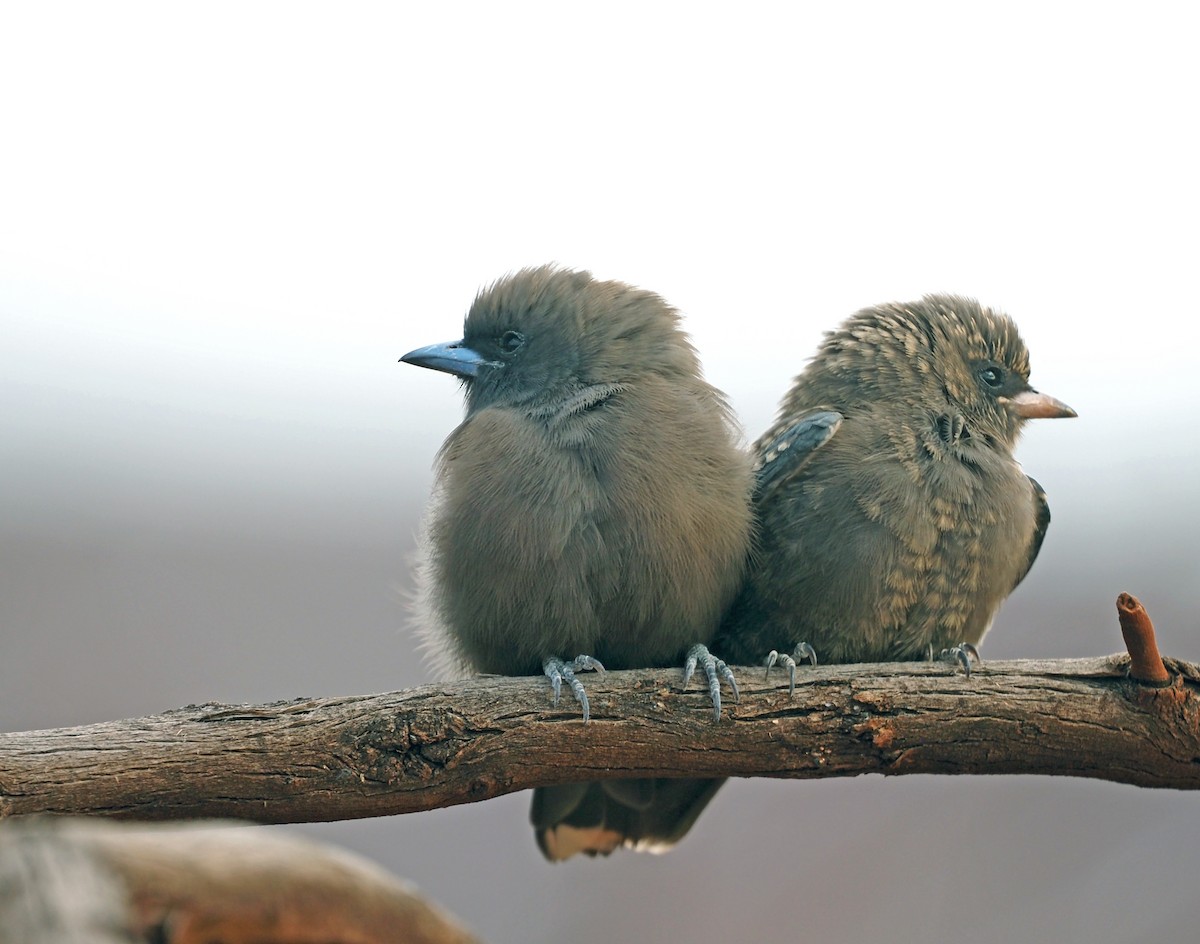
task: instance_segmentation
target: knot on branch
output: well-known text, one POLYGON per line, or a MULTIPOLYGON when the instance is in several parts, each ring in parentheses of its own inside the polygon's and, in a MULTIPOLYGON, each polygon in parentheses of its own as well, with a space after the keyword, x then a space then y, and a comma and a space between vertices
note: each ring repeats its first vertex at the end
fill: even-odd
POLYGON ((361 780, 387 784, 403 781, 430 781, 452 766, 470 741, 468 721, 464 715, 451 709, 418 707, 393 713, 379 713, 372 715, 360 729, 347 733, 345 740, 353 758, 353 768, 361 780))

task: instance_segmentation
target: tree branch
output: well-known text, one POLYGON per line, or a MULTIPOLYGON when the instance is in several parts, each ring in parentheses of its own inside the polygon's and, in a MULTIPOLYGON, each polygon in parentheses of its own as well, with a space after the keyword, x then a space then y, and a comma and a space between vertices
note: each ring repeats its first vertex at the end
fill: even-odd
POLYGON ((1151 787, 1200 789, 1200 667, 1166 660, 1172 679, 1164 686, 1143 685, 1127 677, 1128 655, 1086 660, 986 662, 967 678, 943 664, 905 663, 832 666, 799 670, 794 699, 779 675, 765 685, 762 667, 737 670, 743 686, 741 704, 729 706, 718 724, 700 687, 681 694, 679 670, 641 670, 586 677, 594 719, 585 726, 573 701, 552 708, 544 678, 485 678, 376 696, 310 699, 256 706, 195 705, 147 718, 0 736, 0 814, 83 813, 142 819, 231 817, 269 823, 337 820, 411 812, 470 802, 547 784, 633 776, 700 777, 763 776, 801 779, 859 775, 1016 773, 1091 777, 1151 787))

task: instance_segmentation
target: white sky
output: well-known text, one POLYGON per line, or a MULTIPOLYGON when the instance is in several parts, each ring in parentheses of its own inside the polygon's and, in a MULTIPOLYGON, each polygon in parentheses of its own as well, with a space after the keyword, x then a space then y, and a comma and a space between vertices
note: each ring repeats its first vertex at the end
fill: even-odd
MULTIPOLYGON (((73 414, 44 396, 115 398, 279 424, 359 426, 418 437, 424 463, 461 408, 449 382, 394 363, 410 347, 459 336, 462 315, 478 287, 514 268, 553 260, 656 289, 684 311, 711 379, 728 392, 753 437, 824 331, 863 305, 944 290, 976 296, 1015 315, 1033 351, 1034 383, 1076 406, 1082 419, 1053 441, 1105 443, 1115 431, 1173 429, 1196 407, 1198 154, 1194 32, 1184 4, 1139 4, 1136 15, 1102 4, 741 4, 734 8, 685 4, 44 4, 7 4, 0 13, 0 377, 20 429, 70 439, 73 414)), ((1028 449, 1052 434, 1031 431, 1028 449)))

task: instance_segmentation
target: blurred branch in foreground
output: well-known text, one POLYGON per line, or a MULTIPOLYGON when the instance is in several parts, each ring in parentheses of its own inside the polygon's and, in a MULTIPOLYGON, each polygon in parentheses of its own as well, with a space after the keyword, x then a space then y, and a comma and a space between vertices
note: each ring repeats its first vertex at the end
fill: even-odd
POLYGON ((140 819, 228 817, 267 823, 322 821, 399 814, 470 802, 543 785, 609 778, 763 776, 804 779, 865 774, 1033 774, 1088 777, 1149 787, 1200 789, 1200 666, 1159 658, 1149 618, 1136 600, 1124 593, 1117 603, 1123 629, 1136 658, 1131 674, 1129 655, 1077 660, 985 662, 967 677, 942 663, 880 663, 800 669, 793 699, 780 675, 764 683, 762 667, 739 669, 743 697, 714 724, 705 691, 681 692, 679 670, 639 670, 587 677, 593 720, 585 725, 569 699, 552 709, 544 678, 484 678, 381 695, 300 700, 257 706, 201 705, 139 719, 35 732, 0 734, 0 814, 81 813, 140 819))
POLYGON ((335 941, 369 944, 402 941, 412 944, 470 944, 477 939, 408 885, 368 861, 329 846, 289 836, 221 824, 177 826, 135 826, 74 819, 39 817, 6 822, 0 829, 0 940, 37 944, 125 944, 151 940, 187 944, 221 941, 225 944, 324 944, 335 941))

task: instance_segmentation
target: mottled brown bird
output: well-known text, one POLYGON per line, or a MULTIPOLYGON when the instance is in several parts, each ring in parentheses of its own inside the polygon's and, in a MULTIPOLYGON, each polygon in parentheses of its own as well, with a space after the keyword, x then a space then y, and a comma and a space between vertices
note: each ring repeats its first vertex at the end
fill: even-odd
MULTIPOLYGON (((735 426, 723 395, 703 380, 698 361, 673 309, 654 293, 549 266, 524 270, 479 293, 466 318, 462 340, 412 351, 403 361, 452 373, 464 380, 467 417, 442 446, 419 576, 417 623, 442 665, 505 675, 547 674, 557 694, 565 680, 589 716, 586 693, 573 672, 591 667, 626 668, 680 665, 693 645, 709 642, 742 581, 752 525, 750 460, 738 446, 735 426)), ((549 858, 671 840, 660 828, 675 829, 703 785, 641 780, 572 785, 535 792, 532 816, 539 844, 549 858)), ((698 650, 718 712, 720 662, 698 650)))
POLYGON ((775 648, 833 663, 922 659, 943 651, 966 667, 1004 600, 1027 574, 1040 549, 1050 518, 1044 493, 1012 456, 1021 428, 1030 417, 1075 417, 1071 408, 1029 386, 1029 355, 1012 319, 966 298, 935 294, 913 304, 889 304, 860 311, 830 335, 784 399, 776 425, 757 442, 758 489, 755 501, 762 541, 746 582, 713 648, 730 662, 758 661, 775 648))
MULTIPOLYGON (((797 659, 838 663, 923 659, 934 653, 960 663, 966 671, 1002 602, 1030 570, 1051 520, 1044 493, 1012 456, 1023 423, 1032 417, 1075 417, 1068 406, 1029 387, 1029 356, 1012 320, 967 298, 935 294, 913 304, 889 304, 861 311, 829 335, 783 401, 776 424, 755 443, 758 543, 745 584, 711 648, 734 665, 782 661, 794 682, 797 659)), ((676 840, 686 833, 723 781, 694 781, 694 804, 677 807, 676 840)))

